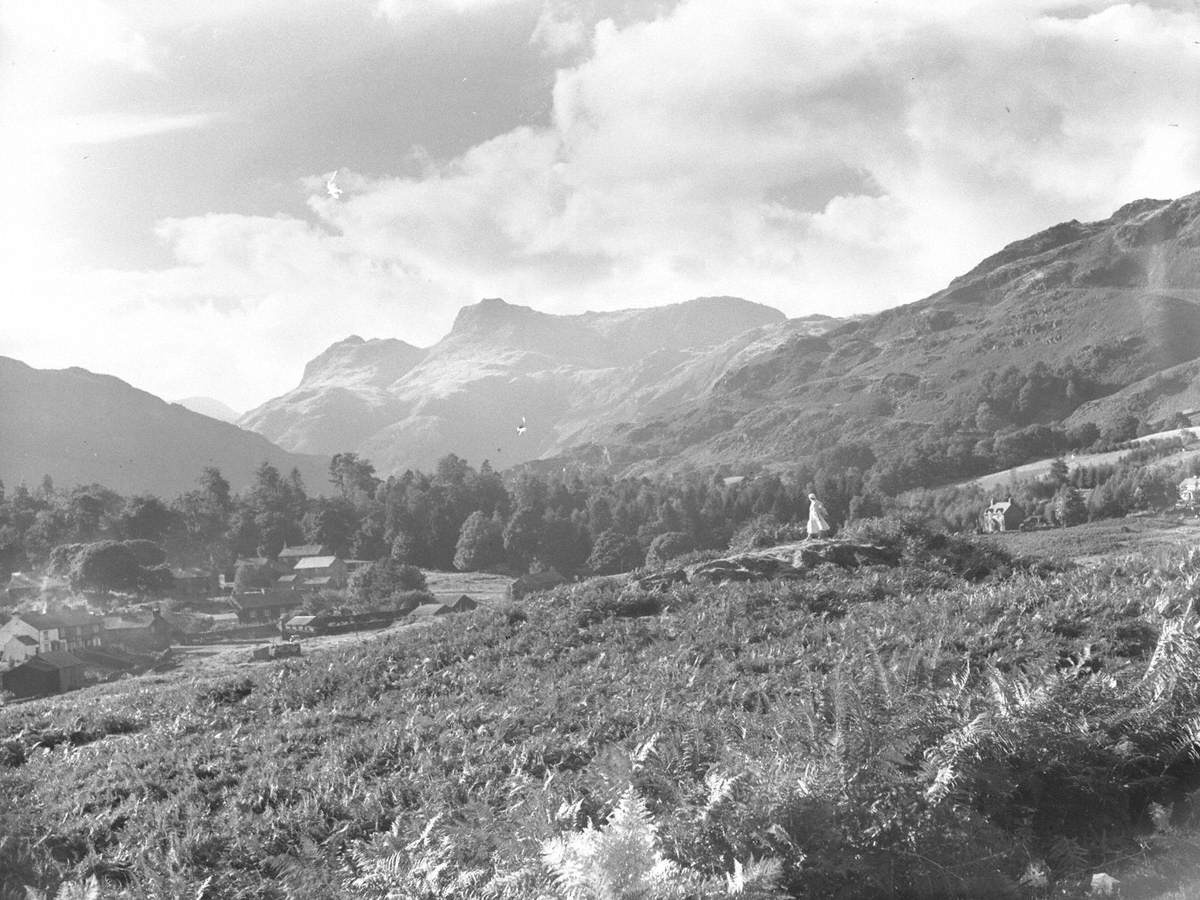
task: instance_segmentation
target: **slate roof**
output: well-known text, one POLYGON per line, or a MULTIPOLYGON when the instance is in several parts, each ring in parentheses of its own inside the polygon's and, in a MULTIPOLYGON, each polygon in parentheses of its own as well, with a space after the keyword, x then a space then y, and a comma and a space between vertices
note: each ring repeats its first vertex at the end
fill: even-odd
POLYGON ((57 620, 63 625, 70 626, 99 625, 103 624, 104 618, 79 609, 64 608, 55 612, 52 617, 57 620))
POLYGON ((335 554, 328 556, 315 556, 303 558, 296 563, 293 570, 323 569, 331 566, 339 559, 335 554))
POLYGON ((31 657, 22 665, 41 670, 52 670, 76 667, 84 665, 83 661, 79 659, 72 654, 65 651, 51 651, 31 657))
POLYGON ((261 594, 259 595, 242 595, 234 597, 234 603, 243 610, 297 606, 302 602, 301 598, 277 594, 261 594))
POLYGON ((327 548, 323 545, 317 544, 311 544, 309 545, 300 545, 289 547, 285 547, 279 554, 279 558, 283 559, 312 557, 316 557, 327 552, 327 548))
POLYGON ((65 623, 55 616, 38 613, 28 612, 21 612, 14 614, 13 618, 18 618, 40 631, 56 630, 62 627, 65 623))
POLYGON ((22 643, 28 646, 38 646, 39 642, 35 639, 27 635, 16 635, 15 638, 18 642, 22 643))

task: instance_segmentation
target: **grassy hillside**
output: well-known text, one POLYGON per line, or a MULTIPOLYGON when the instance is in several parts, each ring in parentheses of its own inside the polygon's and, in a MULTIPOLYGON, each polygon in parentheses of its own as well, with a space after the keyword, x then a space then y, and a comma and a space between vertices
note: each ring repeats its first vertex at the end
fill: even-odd
POLYGON ((1200 769, 1196 754, 1200 701, 1200 661, 1192 603, 1200 569, 1194 556, 1070 570, 1014 562, 999 552, 893 524, 874 526, 867 535, 904 549, 902 566, 851 571, 823 567, 805 580, 639 592, 611 579, 563 588, 515 607, 485 609, 366 645, 258 667, 234 678, 131 681, 0 710, 0 897, 24 897, 22 883, 54 891, 62 878, 98 877, 107 896, 243 898, 322 897, 559 897, 542 854, 548 840, 603 823, 620 804, 619 825, 570 843, 596 851, 575 869, 593 883, 670 859, 675 884, 690 879, 696 896, 726 896, 725 874, 765 859, 778 861, 778 884, 743 897, 1082 897, 1094 872, 1121 877, 1126 897, 1148 897, 1176 886, 1200 853, 1188 830, 1200 769))

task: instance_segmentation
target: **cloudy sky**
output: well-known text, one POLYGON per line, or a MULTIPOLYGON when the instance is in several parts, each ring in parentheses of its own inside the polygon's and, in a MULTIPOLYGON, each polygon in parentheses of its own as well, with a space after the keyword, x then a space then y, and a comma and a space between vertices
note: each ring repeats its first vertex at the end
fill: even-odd
POLYGON ((732 294, 774 305, 789 314, 865 312, 919 299, 1009 241, 1066 219, 1102 219, 1128 200, 1200 191, 1200 0, 736 0, 0 0, 0 290, 5 312, 0 352, 39 367, 80 366, 113 374, 170 400, 202 393, 244 410, 294 386, 307 359, 349 333, 431 344, 447 331, 459 306, 492 296, 558 313, 669 303, 701 295, 732 294))

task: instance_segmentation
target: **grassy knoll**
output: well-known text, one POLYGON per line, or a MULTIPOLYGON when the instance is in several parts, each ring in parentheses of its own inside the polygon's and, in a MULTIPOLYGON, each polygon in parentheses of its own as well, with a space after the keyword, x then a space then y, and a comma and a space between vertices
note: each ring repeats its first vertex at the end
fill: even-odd
POLYGON ((1191 836, 1192 792, 1200 783, 1200 651, 1192 602, 1200 589, 1200 562, 1182 555, 1150 563, 1068 570, 1015 564, 909 528, 876 532, 905 547, 905 564, 896 569, 820 570, 804 581, 699 587, 684 585, 659 595, 632 594, 613 582, 567 586, 514 607, 502 605, 231 676, 120 683, 0 711, 0 897, 24 897, 23 883, 54 892, 61 880, 96 876, 105 896, 243 898, 531 898, 560 896, 541 854, 552 838, 603 823, 618 807, 645 841, 608 868, 629 871, 663 856, 690 894, 663 887, 641 896, 726 896, 726 874, 755 860, 777 860, 778 885, 742 897, 1082 897, 1094 872, 1120 877, 1126 898, 1183 890, 1200 850, 1191 836), (638 828, 632 796, 643 802, 649 819, 638 828))

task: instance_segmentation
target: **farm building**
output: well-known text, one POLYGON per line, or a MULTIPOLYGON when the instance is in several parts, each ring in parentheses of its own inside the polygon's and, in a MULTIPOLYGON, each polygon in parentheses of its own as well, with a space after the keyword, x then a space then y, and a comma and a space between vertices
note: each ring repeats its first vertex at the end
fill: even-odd
POLYGON ((408 617, 411 619, 421 619, 428 618, 450 614, 453 610, 447 605, 440 603, 426 603, 417 607, 410 612, 408 617))
POLYGON ((205 598, 216 594, 219 590, 219 584, 215 573, 199 568, 176 568, 170 570, 173 581, 172 592, 174 596, 185 598, 205 598))
POLYGON ((14 668, 0 674, 0 686, 18 698, 32 697, 59 693, 83 686, 84 663, 67 651, 53 651, 34 656, 14 668))
POLYGON ((17 634, 10 637, 0 645, 0 668, 8 668, 17 665, 34 656, 39 652, 39 645, 36 639, 26 634, 17 634))
POLYGON ((60 623, 59 631, 62 648, 68 651, 98 647, 103 643, 104 618, 76 608, 65 607, 54 610, 52 617, 60 623))
POLYGON ((13 636, 26 635, 37 642, 39 652, 44 653, 54 650, 62 649, 62 624, 57 618, 39 613, 21 612, 12 615, 7 621, 0 625, 0 646, 6 645, 13 636))
POLYGON ((235 594, 232 601, 239 622, 243 624, 266 623, 276 623, 282 614, 292 612, 302 604, 303 598, 297 593, 274 591, 264 592, 235 594))
POLYGON ((479 604, 474 599, 463 593, 449 608, 455 612, 463 612, 473 610, 477 608, 479 604))
POLYGON ((982 530, 987 533, 1011 531, 1019 528, 1025 517, 1024 509, 1010 498, 1000 501, 992 500, 980 519, 982 530))
POLYGON ((285 546, 276 559, 284 567, 288 569, 294 568, 301 560, 314 557, 324 557, 330 554, 329 548, 321 544, 310 544, 289 547, 285 546))
POLYGON ((296 562, 291 573, 296 576, 292 584, 293 588, 306 590, 319 589, 337 589, 345 587, 347 582, 347 568, 345 562, 336 556, 306 557, 296 562))
POLYGON ((160 611, 154 610, 150 622, 134 621, 112 617, 105 620, 104 646, 116 646, 130 652, 148 652, 164 650, 183 637, 183 632, 161 615, 160 611))

